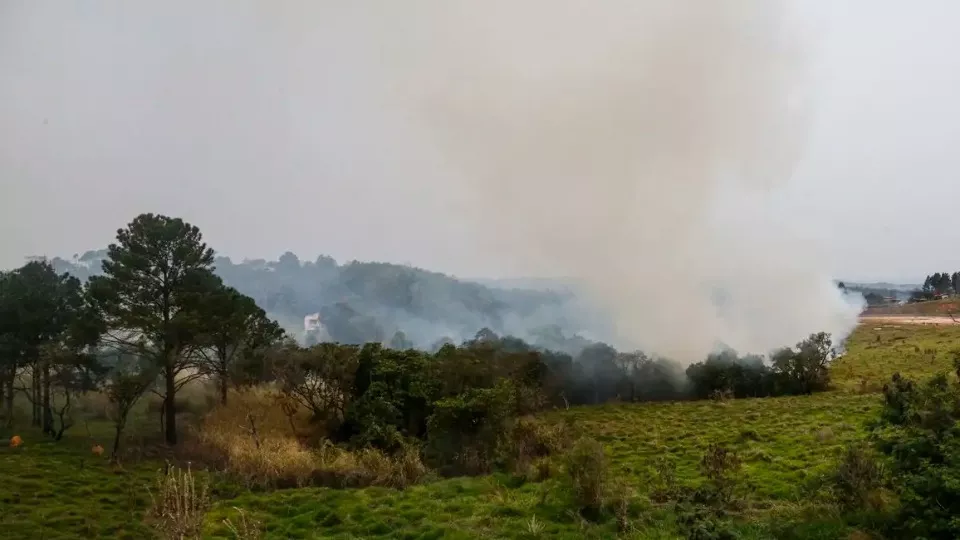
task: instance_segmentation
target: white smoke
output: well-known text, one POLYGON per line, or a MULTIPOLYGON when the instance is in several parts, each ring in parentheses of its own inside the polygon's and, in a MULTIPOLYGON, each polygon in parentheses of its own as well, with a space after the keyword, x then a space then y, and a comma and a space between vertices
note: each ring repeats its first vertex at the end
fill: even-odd
POLYGON ((804 97, 803 47, 780 4, 772 0, 529 2, 443 2, 409 15, 407 5, 379 15, 395 32, 379 54, 393 81, 390 92, 423 126, 461 180, 469 186, 474 228, 491 257, 507 257, 527 274, 571 277, 616 321, 614 340, 619 347, 635 347, 681 360, 698 360, 721 343, 743 352, 765 352, 825 329, 842 338, 855 325, 858 307, 847 303, 825 272, 815 247, 800 241, 804 216, 770 216, 770 194, 789 178, 803 148, 808 107, 804 97))

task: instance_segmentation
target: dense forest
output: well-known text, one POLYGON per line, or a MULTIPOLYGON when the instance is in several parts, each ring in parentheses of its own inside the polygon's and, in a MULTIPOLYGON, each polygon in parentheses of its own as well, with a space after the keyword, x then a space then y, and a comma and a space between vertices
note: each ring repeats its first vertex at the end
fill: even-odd
MULTIPOLYGON (((602 337, 602 319, 577 300, 570 288, 561 285, 538 289, 482 284, 408 266, 376 262, 352 262, 340 264, 330 257, 320 256, 314 261, 301 261, 294 253, 286 252, 277 261, 253 260, 235 262, 226 257, 214 257, 213 270, 229 286, 250 297, 292 336, 306 343, 333 341, 349 344, 376 342, 436 351, 444 343, 459 343, 472 338, 479 329, 487 328, 497 333, 516 336, 540 347, 576 354, 591 341, 584 336, 602 337), (320 328, 308 335, 304 331, 304 316, 319 313, 320 328)), ((49 261, 57 272, 70 274, 82 280, 101 273, 107 250, 85 252, 68 259, 55 257, 49 261)))

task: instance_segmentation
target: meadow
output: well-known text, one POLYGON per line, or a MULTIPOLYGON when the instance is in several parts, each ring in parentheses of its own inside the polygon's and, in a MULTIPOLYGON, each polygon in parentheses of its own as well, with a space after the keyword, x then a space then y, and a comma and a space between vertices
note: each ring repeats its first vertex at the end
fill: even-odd
MULTIPOLYGON (((919 379, 950 368, 953 348, 960 345, 960 326, 883 326, 861 325, 846 343, 846 354, 832 363, 832 391, 806 396, 730 400, 600 405, 541 413, 540 420, 563 425, 603 443, 622 509, 596 520, 587 520, 571 509, 571 494, 558 459, 541 465, 544 474, 534 476, 501 474, 447 479, 432 478, 402 490, 383 487, 352 489, 310 488, 270 490, 247 489, 215 473, 199 475, 198 481, 209 484, 213 507, 205 517, 204 538, 237 538, 230 525, 246 519, 257 522, 264 538, 677 538, 671 507, 658 501, 657 491, 669 482, 692 487, 704 481, 698 466, 710 444, 723 443, 735 450, 744 464, 737 480, 744 502, 736 515, 740 538, 845 538, 860 534, 856 521, 839 515, 822 487, 845 446, 864 437, 866 426, 880 407, 879 389, 896 371, 919 379)), ((147 538, 153 533, 144 520, 156 471, 164 466, 163 457, 146 455, 114 466, 90 452, 91 440, 108 436, 106 423, 90 422, 90 433, 75 427, 62 442, 53 442, 32 431, 21 432, 25 444, 17 448, 0 447, 0 475, 6 484, 0 495, 0 525, 10 538, 147 538)), ((155 424, 142 417, 135 432, 156 431, 155 424)))

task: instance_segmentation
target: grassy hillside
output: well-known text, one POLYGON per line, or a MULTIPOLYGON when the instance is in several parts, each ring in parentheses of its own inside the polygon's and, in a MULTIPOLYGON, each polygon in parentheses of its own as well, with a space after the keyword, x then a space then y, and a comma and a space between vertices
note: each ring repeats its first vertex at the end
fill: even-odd
MULTIPOLYGON (((695 485, 703 481, 697 466, 710 443, 726 443, 735 448, 743 461, 741 483, 749 501, 739 513, 742 538, 843 538, 856 531, 828 506, 821 484, 845 444, 863 437, 865 424, 879 407, 878 388, 897 370, 911 376, 925 376, 949 367, 951 350, 960 342, 960 327, 870 326, 860 326, 848 342, 848 353, 836 362, 832 371, 836 390, 812 396, 699 402, 611 405, 575 408, 543 414, 545 420, 569 424, 603 443, 628 507, 623 510, 629 522, 624 538, 676 538, 668 506, 657 504, 656 491, 673 474, 680 485, 695 485)), ((264 525, 266 538, 611 538, 622 528, 613 516, 589 523, 571 510, 570 492, 556 462, 551 475, 543 481, 500 475, 432 481, 400 491, 384 488, 342 489, 309 488, 253 493, 214 479, 218 501, 206 520, 209 537, 234 538, 222 520, 238 520, 238 508, 264 525)), ((161 462, 148 460, 119 469, 108 466, 105 459, 91 455, 89 441, 79 427, 70 440, 59 443, 43 442, 38 434, 24 433, 25 444, 19 448, 0 447, 0 473, 6 480, 0 499, 0 526, 17 538, 143 538, 150 534, 142 519, 150 498, 145 489, 161 462)))

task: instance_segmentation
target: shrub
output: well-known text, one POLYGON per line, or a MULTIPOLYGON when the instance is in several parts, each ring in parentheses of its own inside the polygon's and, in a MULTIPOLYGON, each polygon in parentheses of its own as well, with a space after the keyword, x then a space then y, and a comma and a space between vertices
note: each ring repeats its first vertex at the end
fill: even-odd
POLYGON ((582 513, 595 516, 602 510, 608 481, 607 475, 608 461, 602 444, 595 440, 588 438, 581 438, 573 446, 566 457, 566 470, 571 480, 575 501, 582 513))
POLYGON ((737 483, 736 475, 741 467, 741 461, 735 452, 720 444, 711 444, 702 458, 700 465, 700 471, 708 479, 708 485, 711 489, 711 495, 719 505, 724 506, 728 505, 734 501, 735 491, 737 483))
POLYGON ((148 517, 151 524, 161 537, 173 540, 179 540, 187 538, 199 538, 205 514, 211 503, 208 493, 208 484, 202 480, 198 489, 197 482, 189 467, 185 471, 169 465, 159 472, 155 484, 155 493, 148 489, 151 501, 148 517))
POLYGON ((884 389, 885 404, 874 432, 877 448, 891 459, 891 480, 900 498, 897 535, 910 538, 951 539, 960 538, 960 459, 960 385, 949 381, 946 375, 942 374, 919 386, 897 374, 884 389))
MULTIPOLYGON (((528 474, 531 466, 536 462, 542 467, 543 458, 550 455, 558 454, 569 448, 572 442, 571 427, 565 423, 545 422, 533 417, 524 417, 517 420, 510 425, 508 434, 499 447, 500 453, 500 461, 504 463, 511 472, 518 474, 528 474)), ((534 477, 543 477, 538 471, 534 477)))
POLYGON ((370 448, 352 452, 337 447, 328 443, 318 454, 319 461, 314 476, 314 484, 341 487, 362 487, 374 485, 393 487, 401 489, 420 482, 426 477, 429 471, 423 464, 416 448, 409 446, 392 456, 377 449, 370 448))
POLYGON ((861 509, 869 502, 875 500, 874 496, 883 484, 885 473, 883 466, 865 443, 859 443, 846 448, 838 464, 833 476, 833 485, 835 496, 843 507, 849 510, 856 510, 861 509))
MULTIPOLYGON (((219 466, 240 479, 249 487, 277 487, 302 486, 308 482, 316 468, 316 460, 314 454, 300 443, 292 431, 297 428, 297 415, 291 418, 286 415, 276 401, 276 395, 263 387, 231 393, 226 405, 218 405, 206 417, 197 435, 197 457, 219 466)), ((299 417, 300 423, 305 424, 305 413, 299 417)))
POLYGON ((428 456, 443 472, 451 474, 459 473, 478 474, 489 472, 500 455, 514 418, 513 383, 504 380, 494 388, 472 388, 457 396, 440 400, 434 404, 434 412, 428 420, 428 456))

